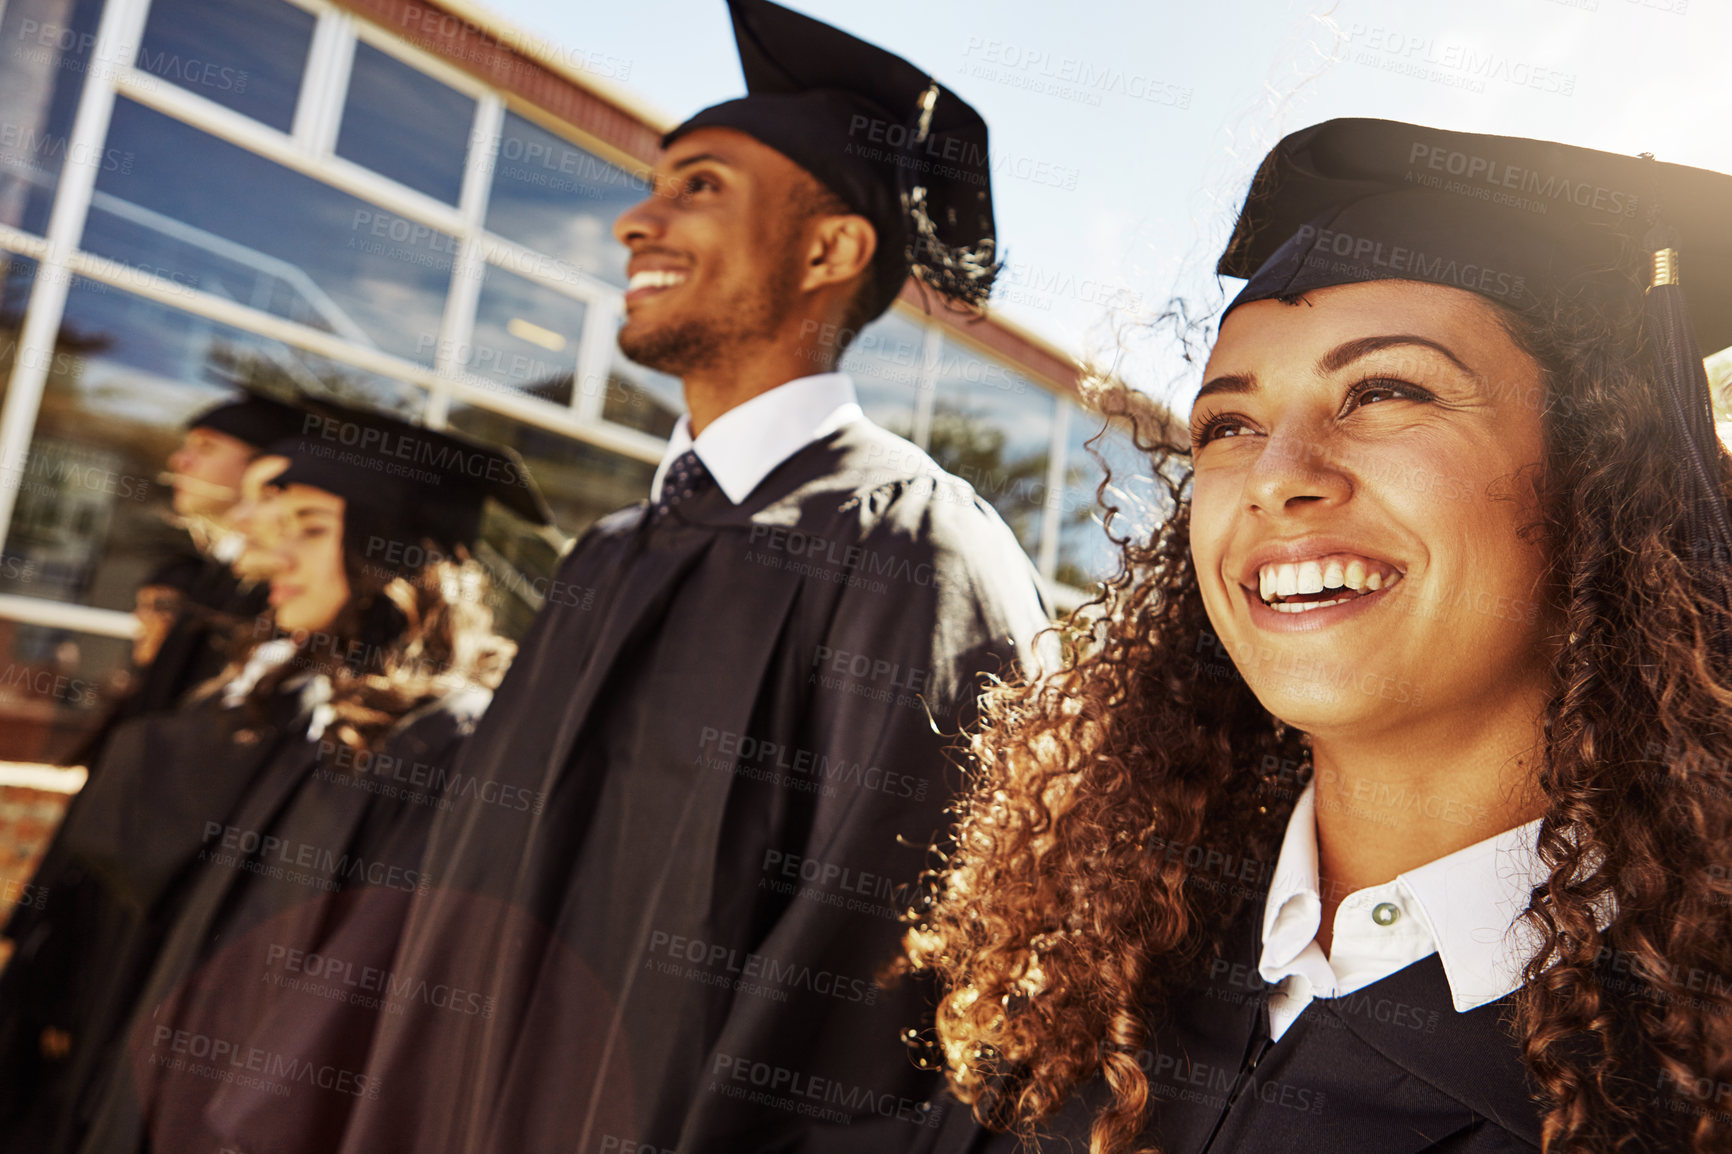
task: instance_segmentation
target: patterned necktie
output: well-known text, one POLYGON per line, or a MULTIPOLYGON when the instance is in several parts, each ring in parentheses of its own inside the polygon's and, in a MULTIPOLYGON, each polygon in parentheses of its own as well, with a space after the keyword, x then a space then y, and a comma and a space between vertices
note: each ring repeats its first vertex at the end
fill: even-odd
POLYGON ((661 516, 674 507, 702 493, 714 484, 712 477, 694 451, 688 449, 675 458, 664 477, 660 495, 655 505, 655 516, 661 516))

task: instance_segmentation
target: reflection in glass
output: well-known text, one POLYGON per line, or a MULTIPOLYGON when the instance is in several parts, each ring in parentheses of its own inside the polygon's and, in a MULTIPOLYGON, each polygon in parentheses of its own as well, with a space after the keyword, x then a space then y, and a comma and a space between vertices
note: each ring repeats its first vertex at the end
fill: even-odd
MULTIPOLYGON (((567 535, 578 535, 600 516, 647 497, 655 466, 541 429, 476 406, 453 404, 449 416, 450 427, 488 442, 510 446, 521 454, 552 508, 558 528, 567 535)), ((501 631, 516 638, 526 626, 535 600, 524 595, 524 584, 539 598, 579 604, 585 591, 549 586, 548 579, 558 563, 554 548, 509 515, 494 510, 485 526, 483 560, 494 574, 495 584, 511 587, 498 609, 501 631), (502 566, 505 562, 525 578, 522 583, 502 566)))
POLYGON ((17 355, 19 338, 38 266, 36 260, 0 250, 0 404, 4 401, 17 355))
POLYGON ((607 420, 663 438, 671 434, 679 416, 685 412, 683 386, 678 378, 644 367, 629 360, 615 348, 601 415, 607 420))
POLYGON ((912 436, 917 392, 924 359, 924 331, 912 321, 893 310, 861 331, 845 353, 841 368, 853 377, 862 407, 868 417, 881 426, 904 437, 912 436))
POLYGON ((583 303, 537 283, 490 265, 485 268, 477 308, 472 345, 460 358, 470 373, 563 406, 570 405, 586 309, 583 303))
MULTIPOLYGON (((54 193, 70 146, 69 138, 102 6, 101 0, 11 0, 0 6, 0 135, 0 222, 41 236, 46 230, 54 193)), ((80 159, 120 167, 126 157, 106 154, 80 159)))
POLYGON ((1116 422, 1094 443, 1092 454, 1086 443, 1103 431, 1104 418, 1094 411, 1078 408, 1071 413, 1066 462, 1058 557, 1054 576, 1059 582, 1086 590, 1116 572, 1121 550, 1109 540, 1103 520, 1106 510, 1095 497, 1104 473, 1096 455, 1105 460, 1112 473, 1106 499, 1116 509, 1110 529, 1114 536, 1146 539, 1171 512, 1163 487, 1153 479, 1150 457, 1138 449, 1123 422, 1116 422))
POLYGON ((137 68, 286 133, 292 128, 297 98, 316 20, 312 13, 281 0, 153 0, 135 64, 137 68))
POLYGON ((469 135, 474 121, 476 101, 363 41, 357 44, 335 153, 410 187, 453 205, 459 200, 469 135))
POLYGON ((502 237, 554 258, 553 276, 561 263, 623 288, 627 250, 612 237, 611 226, 620 213, 649 194, 645 180, 608 163, 514 113, 506 113, 498 149, 485 227, 502 237))
POLYGON ((172 520, 169 487, 160 479, 190 417, 248 384, 283 396, 301 391, 415 417, 424 396, 411 386, 385 379, 80 278, 72 286, 7 538, 6 550, 30 563, 30 575, 0 571, 0 591, 130 611, 138 584, 164 556, 183 547, 184 535, 172 520))
POLYGON ((151 271, 154 275, 431 366, 458 239, 360 200, 127 100, 118 100, 108 143, 136 155, 130 173, 101 172, 82 244, 85 250, 151 271))
MULTIPOLYGON (((72 753, 129 686, 130 640, 0 619, 0 743, 0 761, 56 763, 72 753)), ((9 554, 0 564, 12 562, 9 554)))
POLYGON ((946 469, 966 481, 998 510, 1031 556, 1038 555, 1056 398, 997 361, 989 360, 946 337, 938 366, 929 453, 946 469))
POLYGON ((599 517, 647 497, 656 464, 629 458, 557 433, 527 425, 497 412, 454 402, 449 415, 449 426, 493 443, 510 445, 523 455, 553 511, 559 529, 569 535, 579 534, 599 517))

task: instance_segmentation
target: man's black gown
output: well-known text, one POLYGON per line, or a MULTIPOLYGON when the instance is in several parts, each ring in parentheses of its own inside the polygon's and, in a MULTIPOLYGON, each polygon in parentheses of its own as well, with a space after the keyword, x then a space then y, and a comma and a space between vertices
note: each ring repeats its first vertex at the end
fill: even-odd
POLYGON ((1047 620, 1030 562, 992 509, 906 441, 860 419, 794 453, 738 507, 712 487, 659 517, 643 504, 604 518, 575 546, 459 767, 465 774, 533 794, 530 810, 474 806, 435 827, 427 867, 436 887, 414 910, 396 965, 493 998, 492 1018, 415 1013, 387 1020, 372 1070, 387 1081, 379 1099, 361 1102, 346 1151, 608 1151, 637 1148, 704 1152, 897 1149, 940 1120, 926 1104, 937 1085, 914 1066, 898 1034, 930 1018, 930 991, 913 981, 882 990, 875 981, 898 952, 898 912, 943 831, 960 774, 947 751, 973 718, 984 674, 1008 674, 1047 620))

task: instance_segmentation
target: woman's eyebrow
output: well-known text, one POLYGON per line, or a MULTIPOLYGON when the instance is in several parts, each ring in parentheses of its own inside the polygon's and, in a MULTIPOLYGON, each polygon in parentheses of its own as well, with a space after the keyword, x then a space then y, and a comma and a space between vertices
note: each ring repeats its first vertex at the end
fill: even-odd
POLYGON ((1413 346, 1428 348, 1443 355, 1465 374, 1477 379, 1478 375, 1446 346, 1434 340, 1414 334, 1394 334, 1359 338, 1343 343, 1324 355, 1317 363, 1317 370, 1324 375, 1332 374, 1361 358, 1392 347, 1413 346))
POLYGON ((1229 373, 1212 378, 1201 386, 1195 399, 1200 400, 1207 396, 1219 394, 1243 394, 1255 392, 1259 388, 1255 375, 1247 373, 1229 373))

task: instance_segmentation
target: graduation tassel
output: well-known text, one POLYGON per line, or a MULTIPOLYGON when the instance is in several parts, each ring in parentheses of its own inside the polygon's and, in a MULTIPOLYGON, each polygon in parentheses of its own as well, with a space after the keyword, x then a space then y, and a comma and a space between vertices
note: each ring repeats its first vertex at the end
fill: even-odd
MULTIPOLYGON (((1679 277, 1679 253, 1671 244, 1663 244, 1653 252, 1653 276, 1645 297, 1645 327, 1655 358, 1656 377, 1679 454, 1683 474, 1688 558, 1710 588, 1726 589, 1728 577, 1732 577, 1732 520, 1728 517, 1724 484, 1724 451, 1716 434, 1710 387, 1679 277)), ((1723 595, 1716 599, 1723 609, 1718 646, 1722 659, 1732 657, 1732 609, 1723 595)))

